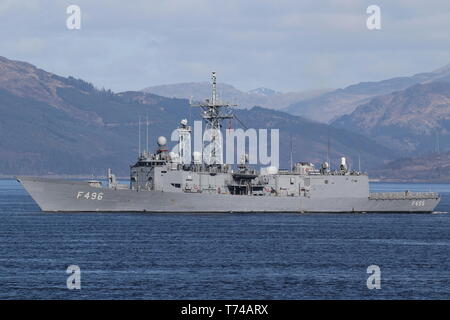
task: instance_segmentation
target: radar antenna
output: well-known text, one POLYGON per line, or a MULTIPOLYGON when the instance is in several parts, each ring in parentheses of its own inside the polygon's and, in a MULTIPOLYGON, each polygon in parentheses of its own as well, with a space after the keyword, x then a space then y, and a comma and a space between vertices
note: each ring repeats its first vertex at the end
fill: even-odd
POLYGON ((222 120, 234 118, 232 114, 222 112, 222 109, 227 109, 235 105, 220 102, 217 97, 217 91, 216 72, 212 72, 212 90, 211 99, 208 99, 203 103, 199 105, 190 105, 194 107, 201 107, 203 111, 202 116, 205 122, 205 132, 203 136, 203 161, 209 165, 218 165, 223 164, 223 142, 221 130, 222 125, 221 124, 222 120))

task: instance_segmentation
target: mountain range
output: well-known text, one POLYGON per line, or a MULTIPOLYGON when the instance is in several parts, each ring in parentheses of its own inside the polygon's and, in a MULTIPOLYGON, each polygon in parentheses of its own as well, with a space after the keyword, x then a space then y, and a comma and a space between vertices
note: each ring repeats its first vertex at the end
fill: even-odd
MULTIPOLYGON (((235 104, 240 108, 251 108, 254 106, 259 106, 271 109, 279 110, 287 107, 293 103, 318 96, 330 90, 326 89, 283 93, 267 88, 262 87, 245 92, 240 90, 229 84, 223 83, 218 83, 217 87, 219 98, 225 102, 235 104)), ((141 91, 167 97, 190 99, 197 101, 203 101, 211 96, 211 85, 207 82, 191 82, 189 83, 180 83, 148 87, 141 90, 141 91)))
MULTIPOLYGON (((105 89, 99 90, 88 82, 70 77, 63 77, 45 71, 25 62, 14 61, 0 56, 0 175, 39 174, 103 175, 108 167, 122 175, 127 175, 129 166, 136 158, 138 151, 138 128, 148 117, 150 148, 153 149, 156 138, 160 135, 169 136, 182 118, 187 118, 190 122, 201 117, 197 110, 190 110, 188 99, 170 98, 139 91, 132 91, 117 93, 105 89)), ((287 167, 289 162, 291 140, 294 160, 305 160, 319 163, 326 159, 328 141, 330 141, 330 157, 335 165, 340 156, 348 156, 350 164, 356 164, 359 157, 365 168, 377 166, 398 156, 395 151, 378 144, 366 136, 340 128, 314 122, 298 116, 293 116, 285 112, 272 110, 260 107, 249 109, 237 109, 236 114, 240 121, 229 124, 238 127, 240 122, 255 128, 280 128, 280 142, 281 166, 287 167)), ((145 128, 142 124, 143 142, 141 148, 146 148, 145 128)), ((260 95, 267 90, 258 90, 260 95)))
POLYGON ((394 92, 390 94, 379 96, 360 106, 353 113, 341 117, 332 122, 333 126, 344 128, 369 136, 381 144, 389 148, 398 150, 405 154, 425 154, 435 151, 439 148, 445 150, 450 148, 450 82, 428 82, 421 84, 416 84, 404 90, 394 92))
MULTIPOLYGON (((14 61, 0 56, 0 175, 37 174, 103 175, 108 166, 124 177, 128 172, 128 167, 136 158, 138 151, 138 129, 141 123, 142 142, 141 149, 147 148, 144 123, 148 117, 148 128, 151 151, 157 136, 169 136, 182 118, 187 118, 190 123, 201 118, 198 109, 190 108, 188 99, 171 97, 169 92, 160 91, 168 97, 142 91, 131 91, 115 93, 110 90, 97 88, 89 82, 71 77, 64 77, 45 71, 25 62, 14 61)), ((282 167, 289 167, 291 149, 294 161, 310 161, 318 164, 326 159, 329 148, 332 164, 336 165, 340 156, 347 156, 351 167, 356 168, 360 162, 363 169, 382 179, 411 180, 446 180, 448 170, 446 163, 450 147, 450 65, 432 72, 374 82, 361 83, 319 95, 309 100, 338 97, 336 91, 352 97, 343 108, 348 113, 335 116, 328 125, 280 110, 257 106, 234 110, 237 119, 227 123, 225 127, 280 128, 280 162, 282 167), (363 96, 363 102, 354 107, 352 100, 363 96)), ((245 93, 228 85, 222 84, 218 88, 227 88, 232 92, 248 98, 248 106, 252 104, 250 97, 257 97, 267 102, 284 94, 265 88, 259 88, 245 93)), ((198 100, 209 95, 209 84, 205 83, 199 86, 193 82, 193 87, 198 89, 198 100)), ((175 87, 160 86, 171 90, 175 87)), ((187 88, 183 83, 180 90, 187 88)))
MULTIPOLYGON (((342 89, 328 89, 283 93, 267 88, 258 88, 247 92, 239 90, 229 84, 218 83, 218 91, 222 100, 232 103, 244 108, 250 108, 254 106, 260 106, 272 109, 284 111, 294 115, 298 115, 319 122, 330 123, 342 116, 350 114, 359 106, 370 102, 373 98, 406 89, 417 84, 425 84, 433 82, 450 82, 450 64, 430 72, 421 73, 410 76, 397 77, 385 80, 372 82, 362 82, 348 86, 342 89)), ((153 86, 143 89, 142 91, 168 97, 191 99, 201 101, 210 97, 210 84, 206 82, 192 82, 153 86)))
POLYGON ((376 178, 384 181, 399 182, 405 181, 412 182, 424 182, 447 183, 450 181, 450 151, 444 152, 435 152, 421 156, 409 157, 397 159, 370 171, 372 178, 376 178))
POLYGON ((282 110, 295 115, 300 115, 313 120, 329 123, 344 115, 350 114, 359 106, 368 102, 373 98, 406 89, 417 84, 425 84, 437 81, 446 82, 450 81, 450 64, 428 73, 422 73, 416 74, 410 77, 398 77, 376 82, 362 82, 340 89, 324 93, 323 94, 296 102, 282 110))

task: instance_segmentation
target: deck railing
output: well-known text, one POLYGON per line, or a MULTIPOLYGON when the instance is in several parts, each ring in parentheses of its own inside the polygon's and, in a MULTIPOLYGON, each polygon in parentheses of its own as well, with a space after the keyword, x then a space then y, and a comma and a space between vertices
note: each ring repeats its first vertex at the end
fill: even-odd
POLYGON ((439 194, 435 192, 414 192, 407 191, 403 192, 380 192, 370 193, 369 198, 370 199, 379 200, 400 199, 434 199, 439 198, 439 194))

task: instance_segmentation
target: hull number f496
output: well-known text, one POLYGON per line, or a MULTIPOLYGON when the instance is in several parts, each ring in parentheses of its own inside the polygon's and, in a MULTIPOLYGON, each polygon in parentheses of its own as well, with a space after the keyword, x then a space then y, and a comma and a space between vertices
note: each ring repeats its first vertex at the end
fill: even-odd
POLYGON ((425 200, 413 200, 411 204, 412 206, 421 207, 425 206, 425 200))
POLYGON ((96 200, 102 200, 103 198, 103 194, 101 191, 100 193, 94 192, 87 192, 79 191, 76 196, 76 199, 96 200))

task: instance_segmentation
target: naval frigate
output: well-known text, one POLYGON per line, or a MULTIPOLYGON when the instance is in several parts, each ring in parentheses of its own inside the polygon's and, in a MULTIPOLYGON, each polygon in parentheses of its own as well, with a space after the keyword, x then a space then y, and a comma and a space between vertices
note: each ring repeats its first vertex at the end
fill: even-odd
POLYGON ((130 167, 130 184, 120 184, 109 168, 105 185, 99 180, 81 181, 35 177, 16 177, 43 211, 68 212, 202 212, 206 213, 225 212, 266 212, 327 213, 402 212, 406 213, 423 212, 432 212, 440 200, 439 194, 432 192, 392 192, 374 193, 369 191, 369 179, 366 173, 348 169, 345 158, 341 157, 341 163, 337 169, 332 170, 326 161, 317 169, 312 163, 304 162, 294 163, 289 170, 280 170, 276 167, 272 167, 256 170, 249 165, 248 156, 244 155, 238 165, 234 167, 222 162, 222 147, 219 138, 222 120, 234 117, 229 111, 231 105, 223 103, 216 96, 216 76, 213 71, 211 98, 196 106, 201 108, 203 120, 210 135, 208 153, 193 152, 190 158, 190 141, 191 129, 185 118, 180 122, 180 126, 176 129, 178 134, 178 146, 174 153, 168 151, 166 138, 161 136, 157 140, 157 151, 152 154, 147 151, 140 152, 136 163, 130 167))

